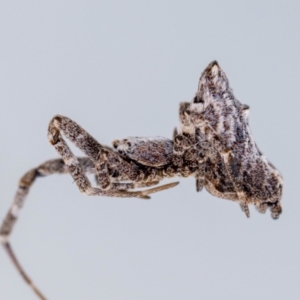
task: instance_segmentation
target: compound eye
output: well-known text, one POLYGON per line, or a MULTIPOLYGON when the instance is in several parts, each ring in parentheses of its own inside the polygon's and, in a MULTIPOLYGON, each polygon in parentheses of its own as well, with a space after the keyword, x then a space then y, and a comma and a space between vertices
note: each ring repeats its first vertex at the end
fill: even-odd
POLYGON ((194 103, 204 103, 204 101, 201 96, 195 96, 193 100, 194 103))

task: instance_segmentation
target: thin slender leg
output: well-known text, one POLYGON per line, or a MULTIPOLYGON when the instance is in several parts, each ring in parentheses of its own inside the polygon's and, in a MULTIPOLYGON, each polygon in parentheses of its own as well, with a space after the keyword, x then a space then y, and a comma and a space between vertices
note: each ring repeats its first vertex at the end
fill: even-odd
MULTIPOLYGON (((41 300, 45 300, 45 297, 34 284, 21 265, 16 256, 9 242, 9 237, 17 220, 26 198, 32 185, 37 177, 42 177, 53 174, 65 174, 69 173, 69 169, 62 159, 55 159, 47 161, 36 168, 29 171, 23 175, 19 182, 19 185, 12 204, 0 228, 0 241, 4 247, 5 250, 13 263, 26 283, 31 287, 34 292, 41 300)), ((95 174, 96 170, 93 162, 88 158, 77 158, 75 157, 78 163, 78 165, 84 173, 88 173, 95 174)), ((149 193, 157 192, 177 185, 177 183, 172 183, 164 186, 154 188, 149 190, 149 193)), ((154 185, 158 183, 158 181, 152 181, 154 182, 142 183, 136 183, 134 187, 144 187, 154 185)))
MULTIPOLYGON (((64 163, 62 159, 53 159, 55 160, 50 160, 31 170, 24 174, 22 178, 20 179, 17 191, 15 195, 14 200, 0 228, 0 234, 1 238, 9 236, 18 217, 20 211, 24 204, 25 200, 30 188, 34 182, 37 177, 41 177, 53 174, 65 174, 69 172, 67 167, 64 163)), ((79 164, 85 173, 94 173, 94 166, 89 158, 78 158, 79 164)))
POLYGON ((9 242, 7 241, 2 243, 7 253, 11 259, 13 263, 25 281, 33 290, 38 297, 42 300, 46 300, 46 298, 41 292, 34 284, 22 267, 19 262, 13 251, 11 246, 9 242))
POLYGON ((139 188, 148 187, 159 184, 159 181, 154 181, 150 182, 146 182, 130 183, 121 183, 117 182, 115 183, 111 183, 114 189, 121 190, 125 190, 139 188))
POLYGON ((205 179, 205 163, 199 163, 198 166, 198 172, 196 178, 196 191, 199 192, 203 190, 205 179))
MULTIPOLYGON (((149 199, 148 195, 160 191, 173 187, 179 183, 172 183, 149 189, 141 191, 116 190, 112 188, 110 178, 108 178, 107 165, 103 162, 103 158, 107 158, 111 153, 111 157, 115 157, 117 155, 113 151, 108 148, 101 145, 97 141, 75 122, 68 118, 63 116, 56 116, 50 121, 48 133, 49 142, 54 146, 56 150, 61 156, 63 160, 68 167, 70 173, 77 185, 80 191, 85 194, 91 196, 127 197, 136 197, 144 199, 149 199), (78 161, 62 137, 61 132, 89 157, 94 162, 97 174, 100 179, 101 185, 103 184, 103 176, 107 176, 107 182, 103 185, 108 187, 103 189, 92 187, 90 182, 82 170, 78 161)), ((128 179, 133 180, 139 176, 137 167, 124 161, 119 156, 115 163, 119 165, 122 172, 122 176, 126 175, 128 179)))
MULTIPOLYGON (((43 295, 34 284, 22 267, 13 251, 11 246, 8 240, 14 226, 18 218, 19 213, 24 204, 25 200, 30 188, 34 182, 37 177, 39 177, 54 174, 63 174, 68 173, 68 168, 64 163, 62 159, 53 159, 55 160, 50 160, 40 165, 40 166, 29 171, 20 179, 18 188, 13 202, 0 228, 0 240, 10 258, 22 277, 25 281, 33 290, 40 299, 44 300, 47 299, 43 295)), ((90 159, 86 158, 78 158, 78 162, 83 170, 88 173, 94 173, 94 166, 90 159)))

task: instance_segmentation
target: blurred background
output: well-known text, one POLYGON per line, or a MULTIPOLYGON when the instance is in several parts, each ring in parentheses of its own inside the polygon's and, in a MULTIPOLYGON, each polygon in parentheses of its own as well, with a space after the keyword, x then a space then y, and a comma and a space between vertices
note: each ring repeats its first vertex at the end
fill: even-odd
MULTIPOLYGON (((65 115, 75 120, 103 144, 110 145, 111 141, 129 136, 165 136, 171 138, 173 129, 178 124, 178 106, 181 101, 190 101, 196 91, 200 74, 211 60, 217 60, 228 76, 237 99, 250 106, 250 125, 256 141, 261 149, 283 174, 285 181, 283 200, 283 213, 278 221, 271 220, 269 212, 262 216, 251 206, 251 218, 247 219, 236 203, 213 197, 205 191, 196 194, 194 179, 183 179, 174 189, 155 194, 150 201, 127 199, 87 197, 81 194, 69 175, 56 175, 39 179, 34 184, 11 238, 11 242, 25 269, 49 299, 103 299, 107 300, 200 299, 244 300, 257 299, 300 299, 300 244, 299 225, 300 205, 298 197, 299 177, 299 129, 300 5, 299 1, 128 1, 0 1, 0 138, 1 142, 0 173, 1 190, 0 217, 2 221, 11 203, 20 177, 28 170, 47 160, 58 156, 47 140, 47 124, 55 114, 65 115)), ((0 299, 37 299, 17 272, 4 251, 0 247, 0 299)), ((82 154, 73 148, 77 156, 82 154)))

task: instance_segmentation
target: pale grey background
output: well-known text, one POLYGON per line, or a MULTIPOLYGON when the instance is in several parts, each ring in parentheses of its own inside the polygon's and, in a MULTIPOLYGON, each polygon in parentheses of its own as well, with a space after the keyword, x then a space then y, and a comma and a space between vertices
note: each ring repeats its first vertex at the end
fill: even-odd
MULTIPOLYGON (((2 221, 11 202, 20 176, 28 169, 58 155, 48 143, 46 133, 49 120, 57 113, 69 116, 80 124, 102 143, 109 144, 112 140, 130 135, 145 136, 160 135, 170 137, 178 119, 178 103, 192 98, 196 90, 199 75, 210 61, 217 59, 229 78, 237 98, 251 107, 250 124, 257 143, 267 156, 283 173, 285 180, 283 203, 284 212, 278 221, 273 221, 269 214, 261 215, 251 206, 251 218, 247 219, 236 203, 212 197, 205 191, 197 195, 192 179, 180 180, 180 185, 174 189, 154 195, 151 201, 128 199, 90 198, 80 194, 70 176, 56 176, 40 179, 35 183, 11 239, 13 245, 26 270, 49 299, 129 299, 220 299, 224 300, 251 299, 300 299, 300 254, 299 147, 300 8, 299 1, 146 1, 0 1, 0 138, 1 142, 0 171, 1 192, 0 217, 2 221)), ((26 286, 0 247, 0 300, 36 299, 31 290, 26 286)))

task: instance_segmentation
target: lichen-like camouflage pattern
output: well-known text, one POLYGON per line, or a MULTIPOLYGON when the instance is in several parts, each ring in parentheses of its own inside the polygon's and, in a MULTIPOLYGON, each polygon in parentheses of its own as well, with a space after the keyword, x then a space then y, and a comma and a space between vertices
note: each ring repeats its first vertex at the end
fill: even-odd
POLYGON ((169 139, 162 137, 128 137, 127 139, 121 140, 117 140, 112 143, 114 147, 122 157, 127 157, 143 165, 147 166, 160 167, 169 164, 172 160, 173 146, 173 142, 169 139))
POLYGON ((134 197, 142 199, 150 199, 149 195, 176 186, 178 182, 171 183, 155 187, 147 188, 159 183, 164 178, 193 176, 196 180, 196 190, 200 192, 204 188, 214 196, 238 202, 249 218, 248 204, 254 204, 260 212, 265 212, 270 207, 272 218, 277 219, 282 211, 280 203, 282 192, 283 180, 280 173, 260 152, 254 141, 249 128, 248 119, 249 107, 242 104, 234 97, 225 74, 216 62, 212 62, 201 75, 197 92, 191 103, 185 102, 181 103, 179 111, 180 121, 178 128, 174 130, 173 141, 163 137, 132 137, 122 140, 115 140, 112 147, 102 145, 73 120, 59 115, 54 117, 50 122, 48 130, 48 140, 62 158, 48 161, 26 173, 21 179, 13 202, 0 228, 0 239, 5 249, 23 278, 41 300, 47 298, 38 290, 19 263, 9 243, 9 237, 31 186, 37 177, 55 174, 70 174, 81 192, 89 196, 128 197, 134 197), (75 144, 87 157, 78 158, 72 153, 63 136, 75 144), (92 187, 86 174, 95 174, 97 187, 92 187), (134 189, 147 187, 143 191, 134 189))
POLYGON ((264 212, 270 207, 272 218, 277 219, 282 211, 280 203, 282 195, 283 179, 280 173, 267 159, 260 151, 255 143, 249 127, 248 117, 249 113, 249 106, 241 104, 234 96, 228 80, 225 74, 216 61, 214 61, 205 69, 200 78, 197 92, 190 105, 190 117, 192 122, 200 131, 222 157, 222 163, 226 170, 223 175, 230 178, 232 184, 237 195, 237 199, 245 213, 249 216, 248 204, 254 204, 260 212, 264 212))

